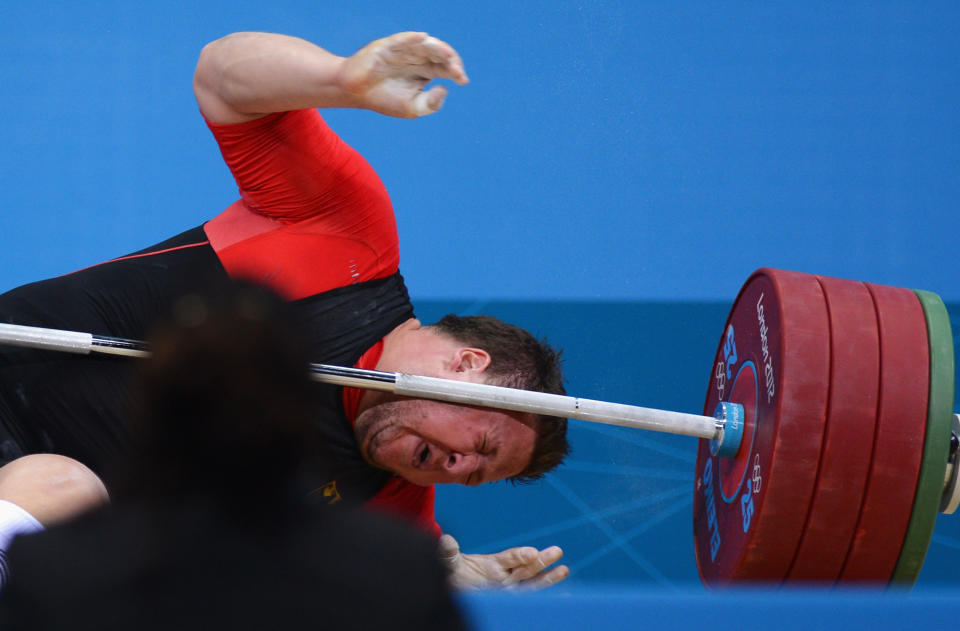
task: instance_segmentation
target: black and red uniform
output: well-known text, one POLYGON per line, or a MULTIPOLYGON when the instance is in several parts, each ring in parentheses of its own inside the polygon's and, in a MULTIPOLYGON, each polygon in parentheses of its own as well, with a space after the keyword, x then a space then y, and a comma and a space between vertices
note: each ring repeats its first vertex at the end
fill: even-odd
MULTIPOLYGON (((399 246, 392 206, 384 186, 367 162, 330 130, 316 110, 277 113, 234 126, 208 123, 238 184, 241 198, 208 223, 150 248, 67 275, 20 287, 0 296, 0 321, 139 339, 145 337, 152 320, 177 297, 208 284, 242 278, 265 284, 293 303, 308 325, 313 362, 373 368, 382 354, 382 337, 414 314, 399 271, 399 246)), ((112 456, 129 444, 132 366, 131 360, 0 347, 0 464, 25 453, 52 452, 76 458, 100 474, 112 456)), ((439 534, 433 515, 433 487, 419 487, 366 464, 359 454, 352 430, 361 391, 317 384, 316 469, 311 472, 317 494, 328 502, 361 501, 402 512, 439 534)))

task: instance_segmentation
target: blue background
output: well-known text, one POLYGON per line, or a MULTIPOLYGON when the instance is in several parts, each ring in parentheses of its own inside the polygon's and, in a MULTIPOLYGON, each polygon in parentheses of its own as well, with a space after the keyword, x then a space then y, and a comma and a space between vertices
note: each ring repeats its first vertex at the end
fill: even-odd
MULTIPOLYGON (((0 127, 0 290, 133 251, 205 221, 236 198, 236 188, 196 109, 191 90, 192 69, 202 44, 234 30, 267 30, 302 36, 346 55, 373 38, 400 30, 426 30, 452 43, 462 54, 472 83, 452 91, 443 113, 416 121, 397 121, 365 112, 329 111, 326 118, 379 171, 397 208, 405 274, 421 316, 429 320, 449 310, 492 313, 526 326, 566 349, 569 391, 582 396, 699 412, 717 339, 735 293, 755 268, 771 266, 937 291, 950 304, 960 301, 955 209, 960 177, 957 101, 960 94, 960 5, 952 2, 647 2, 627 1, 357 2, 253 1, 32 3, 0 2, 0 71, 5 115, 0 127)), ((472 551, 523 543, 563 545, 575 574, 565 586, 613 582, 669 589, 698 589, 690 536, 694 440, 576 423, 572 462, 538 486, 442 491, 440 521, 472 551)), ((960 547, 960 523, 942 516, 920 583, 953 586, 960 547)))
POLYGON ((331 112, 330 121, 380 171, 398 210, 406 276, 415 295, 422 298, 730 300, 751 270, 764 265, 936 290, 949 300, 960 300, 953 212, 958 193, 959 6, 954 2, 782 2, 498 1, 475 3, 424 1, 308 2, 303 0, 172 2, 6 2, 0 3, 0 67, 6 116, 0 128, 0 186, 5 204, 0 225, 0 286, 10 286, 139 248, 208 218, 235 198, 235 188, 193 103, 191 77, 197 53, 205 42, 235 30, 271 30, 303 36, 345 55, 375 37, 399 30, 426 30, 451 42, 462 53, 472 84, 453 91, 443 114, 408 123, 361 112, 331 112))

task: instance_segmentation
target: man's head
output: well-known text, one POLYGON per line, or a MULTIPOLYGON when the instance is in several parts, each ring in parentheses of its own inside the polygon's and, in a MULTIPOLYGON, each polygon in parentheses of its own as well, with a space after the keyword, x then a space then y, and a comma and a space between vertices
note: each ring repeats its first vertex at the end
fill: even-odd
MULTIPOLYGON (((376 466, 387 469, 416 484, 459 483, 472 485, 503 479, 519 482, 533 481, 558 465, 568 452, 565 419, 431 401, 399 399, 381 402, 361 412, 356 421, 357 436, 363 456, 376 466)), ((407 351, 404 363, 396 369, 406 372, 560 394, 564 394, 559 353, 524 330, 488 316, 463 317, 448 315, 435 324, 416 329, 403 345, 407 351)))

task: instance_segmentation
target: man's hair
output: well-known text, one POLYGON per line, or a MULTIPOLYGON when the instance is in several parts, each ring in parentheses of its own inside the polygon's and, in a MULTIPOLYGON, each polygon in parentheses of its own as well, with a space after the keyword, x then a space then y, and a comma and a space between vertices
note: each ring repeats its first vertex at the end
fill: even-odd
MULTIPOLYGON (((489 316, 459 316, 451 314, 429 326, 461 343, 484 350, 491 356, 491 362, 486 371, 489 384, 555 394, 566 394, 563 384, 561 352, 553 348, 544 340, 538 340, 525 330, 489 316)), ((508 479, 515 483, 527 483, 538 479, 561 463, 570 450, 566 437, 567 419, 543 415, 533 415, 533 428, 537 434, 531 460, 522 472, 508 479)))

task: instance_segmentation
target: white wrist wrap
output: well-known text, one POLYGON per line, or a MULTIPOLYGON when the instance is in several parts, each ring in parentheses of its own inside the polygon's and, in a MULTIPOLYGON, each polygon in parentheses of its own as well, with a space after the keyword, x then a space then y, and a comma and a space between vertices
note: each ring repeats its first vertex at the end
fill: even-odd
POLYGON ((43 530, 43 525, 25 510, 16 504, 5 500, 0 500, 0 550, 5 550, 14 536, 21 534, 26 534, 43 530))

